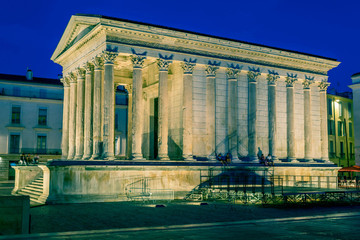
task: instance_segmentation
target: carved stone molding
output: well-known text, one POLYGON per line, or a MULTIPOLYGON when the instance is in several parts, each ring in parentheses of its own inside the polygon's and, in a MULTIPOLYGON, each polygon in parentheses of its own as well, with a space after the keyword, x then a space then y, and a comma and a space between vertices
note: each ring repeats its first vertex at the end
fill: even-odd
POLYGON ((138 55, 130 55, 130 59, 133 65, 133 68, 141 68, 143 67, 144 61, 146 58, 146 56, 138 55))
POLYGON ((326 79, 325 79, 323 80, 319 83, 320 92, 321 91, 325 91, 325 93, 327 89, 330 85, 329 81, 328 83, 326 79))
POLYGON ((114 64, 114 61, 118 55, 118 53, 117 52, 107 51, 103 51, 101 55, 104 60, 104 64, 114 64))
POLYGON ((311 84, 314 82, 314 77, 312 77, 305 75, 305 79, 302 83, 304 89, 309 89, 311 84))
POLYGON ((95 70, 102 70, 103 68, 104 63, 102 58, 100 57, 96 57, 92 59, 92 62, 95 68, 95 70))
POLYGON ((85 77, 86 70, 83 68, 78 67, 76 70, 79 81, 81 78, 83 80, 85 77))
POLYGON ((69 75, 69 82, 72 83, 76 83, 77 81, 77 75, 75 73, 71 72, 69 75))
POLYGON ((131 95, 133 90, 133 88, 132 84, 127 84, 129 85, 125 85, 125 89, 129 92, 127 93, 131 95))
POLYGON ((249 82, 256 82, 261 73, 260 72, 260 68, 253 68, 249 67, 249 71, 248 71, 247 75, 249 82))
POLYGON ((289 87, 293 87, 294 82, 298 80, 297 78, 297 74, 290 73, 292 74, 287 73, 287 76, 285 82, 288 84, 285 86, 289 87))
POLYGON ((268 70, 268 72, 269 72, 267 76, 268 84, 271 85, 275 85, 277 81, 278 78, 280 78, 279 74, 273 70, 272 72, 272 70, 268 70))
POLYGON ((181 63, 181 67, 183 70, 185 75, 186 74, 192 74, 197 61, 196 59, 192 60, 191 57, 189 60, 185 59, 183 60, 185 61, 181 63))
POLYGON ((64 87, 69 87, 69 78, 68 77, 64 77, 59 80, 63 83, 64 87))

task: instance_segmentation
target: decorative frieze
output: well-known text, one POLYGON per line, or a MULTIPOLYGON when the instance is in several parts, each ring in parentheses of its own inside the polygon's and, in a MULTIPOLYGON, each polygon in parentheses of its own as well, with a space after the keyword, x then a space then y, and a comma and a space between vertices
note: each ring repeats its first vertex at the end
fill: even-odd
POLYGON ((287 76, 285 81, 286 83, 286 87, 293 87, 294 81, 295 83, 298 79, 297 78, 297 74, 289 73, 291 74, 287 73, 287 76))
POLYGON ((183 70, 185 75, 186 74, 192 74, 197 61, 196 59, 192 60, 191 57, 189 60, 185 59, 183 60, 185 61, 181 63, 181 67, 183 70))
POLYGON ((302 84, 304 88, 305 89, 309 89, 311 84, 314 82, 314 77, 309 76, 305 75, 305 79, 302 84))
POLYGON ((256 82, 258 77, 258 75, 259 77, 261 73, 260 72, 260 68, 257 68, 257 69, 254 67, 255 68, 249 67, 249 71, 248 71, 247 75, 249 82, 256 82))
POLYGON ((276 71, 272 70, 268 70, 268 72, 269 72, 267 76, 268 84, 271 85, 275 85, 277 81, 278 78, 280 78, 279 74, 276 71))

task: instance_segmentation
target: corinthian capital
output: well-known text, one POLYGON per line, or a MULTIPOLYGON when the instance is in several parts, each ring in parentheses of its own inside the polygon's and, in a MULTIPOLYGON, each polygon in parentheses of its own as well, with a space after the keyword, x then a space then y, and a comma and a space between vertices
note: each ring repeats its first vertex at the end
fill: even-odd
POLYGON ((103 51, 101 55, 104 60, 104 64, 114 64, 114 61, 118 54, 117 52, 107 51, 103 51))
POLYGON ((95 68, 95 70, 102 70, 104 63, 102 58, 100 57, 94 57, 92 60, 92 62, 95 68))
POLYGON ((207 67, 206 65, 206 69, 205 69, 207 77, 215 77, 216 73, 219 68, 219 66, 221 63, 222 62, 218 62, 214 61, 214 62, 209 61, 207 67))
POLYGON ((71 72, 68 77, 69 77, 69 82, 72 83, 76 83, 77 81, 77 75, 75 73, 71 72))
POLYGON ((286 80, 285 80, 287 84, 286 86, 289 87, 293 87, 294 82, 298 80, 297 78, 297 74, 290 73, 292 74, 287 73, 287 75, 286 80))
POLYGON ((259 77, 261 73, 260 72, 260 68, 257 68, 257 70, 254 66, 254 68, 249 67, 249 71, 248 71, 247 75, 249 82, 256 82, 258 77, 258 75, 259 77))
POLYGON ((330 83, 326 81, 328 80, 324 79, 319 83, 320 92, 321 91, 326 91, 328 87, 329 85, 330 87, 330 83))
POLYGON ((69 78, 68 77, 64 77, 59 80, 63 83, 64 87, 69 87, 69 78))
POLYGON ((306 76, 305 74, 305 79, 302 84, 304 89, 309 89, 311 84, 315 81, 313 81, 314 79, 314 77, 306 76))
POLYGON ((77 75, 79 79, 84 79, 85 78, 85 74, 86 72, 84 68, 80 68, 80 67, 76 69, 77 75))
POLYGON ((86 73, 87 74, 91 74, 92 71, 94 67, 94 65, 89 62, 86 62, 88 63, 84 64, 83 68, 85 69, 86 73))
POLYGON ((189 60, 185 59, 183 60, 185 61, 181 63, 181 67, 183 70, 185 75, 186 74, 192 74, 193 72, 194 67, 195 67, 197 59, 196 61, 196 59, 192 60, 191 57, 189 60))
POLYGON ((133 65, 133 68, 142 68, 144 63, 144 61, 146 58, 146 56, 138 55, 130 55, 130 58, 133 65))
POLYGON ((268 72, 267 78, 269 85, 275 85, 278 78, 280 77, 278 73, 274 71, 268 70, 269 74, 268 72))
POLYGON ((237 76, 241 70, 242 66, 241 68, 238 64, 235 66, 232 64, 227 66, 229 67, 226 70, 226 74, 228 79, 231 80, 236 79, 237 77, 237 76))

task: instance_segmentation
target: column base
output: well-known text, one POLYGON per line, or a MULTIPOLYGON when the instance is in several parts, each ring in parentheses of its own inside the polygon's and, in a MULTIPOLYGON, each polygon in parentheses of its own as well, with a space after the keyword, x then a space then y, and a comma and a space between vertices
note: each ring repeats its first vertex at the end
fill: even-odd
POLYGON ((183 155, 182 157, 184 161, 194 161, 195 160, 192 155, 183 155))
POLYGON ((83 160, 90 160, 91 159, 91 155, 84 155, 82 159, 83 160))
POLYGON ((133 153, 132 156, 132 158, 130 159, 140 161, 141 160, 145 160, 142 154, 140 153, 133 153))
POLYGON ((289 162, 294 162, 295 163, 300 162, 296 159, 298 158, 293 157, 289 157, 287 158, 289 162))
POLYGON ((167 154, 159 154, 158 157, 158 159, 163 161, 166 160, 170 160, 170 159, 167 154))
POLYGON ((248 157, 249 161, 249 162, 254 163, 260 163, 260 162, 257 156, 250 156, 248 157))
POLYGON ((306 162, 310 163, 315 162, 313 158, 304 158, 305 162, 306 162))
POLYGON ((74 158, 74 160, 81 160, 82 159, 82 155, 76 155, 74 158))
POLYGON ((232 163, 242 163, 243 161, 236 157, 232 159, 232 163))
POLYGON ((89 160, 96 160, 100 158, 100 155, 94 154, 93 154, 89 160))
POLYGON ((272 159, 274 163, 281 163, 281 161, 277 158, 279 157, 273 156, 272 155, 272 159))
POLYGON ((208 161, 215 162, 217 162, 216 156, 214 155, 210 155, 206 158, 208 158, 208 161))

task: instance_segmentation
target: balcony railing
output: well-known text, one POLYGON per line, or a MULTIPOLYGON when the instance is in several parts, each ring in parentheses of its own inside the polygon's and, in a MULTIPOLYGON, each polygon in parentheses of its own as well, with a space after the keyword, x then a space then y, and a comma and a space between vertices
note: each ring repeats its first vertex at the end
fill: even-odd
MULTIPOLYGON (((29 148, 21 148, 17 153, 34 154, 51 155, 61 155, 61 149, 47 149, 29 148)), ((13 153, 15 153, 14 151, 13 153)))

